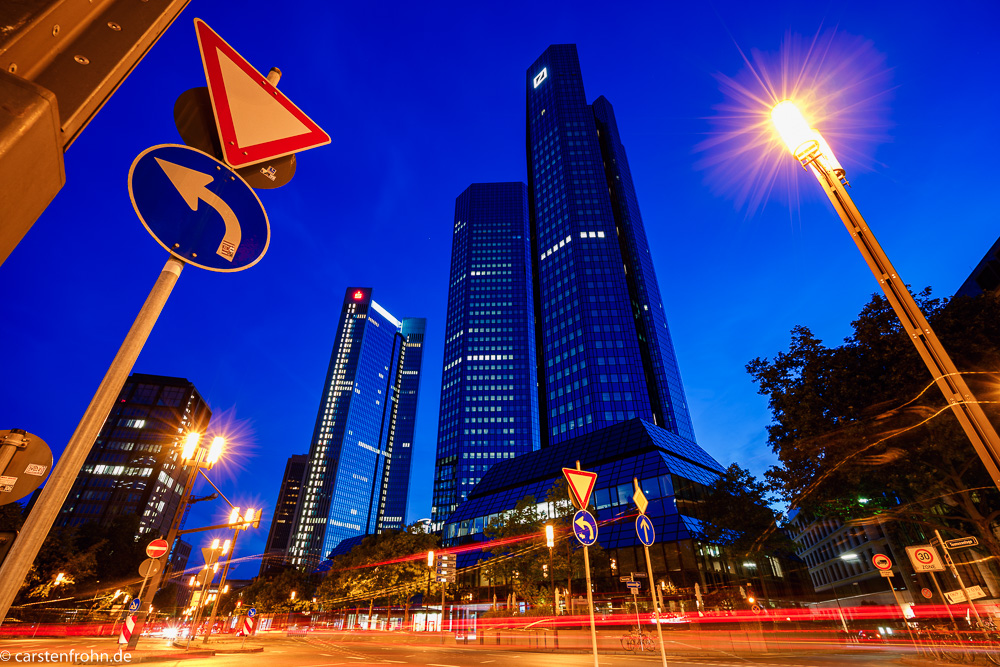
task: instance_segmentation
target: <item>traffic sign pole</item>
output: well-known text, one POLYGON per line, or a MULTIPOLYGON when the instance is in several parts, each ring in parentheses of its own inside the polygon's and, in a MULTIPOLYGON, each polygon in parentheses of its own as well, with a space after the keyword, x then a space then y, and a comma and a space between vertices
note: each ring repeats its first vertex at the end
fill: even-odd
MULTIPOLYGON (((950 567, 953 574, 956 578, 962 590, 968 605, 980 625, 982 622, 976 606, 973 604, 972 599, 958 571, 950 554, 950 550, 947 544, 941 537, 939 531, 935 528, 935 535, 940 545, 944 551, 946 562, 950 567)), ((948 601, 942 597, 947 606, 948 601)))
MULTIPOLYGON (((663 667, 667 667, 667 663, 658 606, 657 601, 657 594, 648 546, 643 539, 644 551, 646 562, 652 601, 662 662, 663 667)), ((644 497, 637 478, 634 478, 634 484, 637 494, 644 497)), ((644 507, 641 515, 645 517, 644 507)))
MULTIPOLYGON (((585 567, 588 605, 594 664, 594 667, 599 667, 599 663, 597 647, 596 627, 594 611, 589 554, 588 546, 583 544, 585 567)), ((576 470, 581 471, 580 461, 576 460, 576 470)), ((584 503, 590 497, 588 492, 588 498, 583 499, 584 503)), ((586 504, 581 509, 586 511, 586 504)))
POLYGON ((1 625, 45 538, 48 534, 135 363, 183 268, 183 262, 171 256, 166 263, 77 427, 27 519, 17 539, 0 569, 0 623, 1 625))
POLYGON ((941 588, 934 572, 929 572, 936 589, 940 598, 944 603, 950 619, 956 637, 960 642, 960 637, 957 624, 947 599, 944 596, 941 588))

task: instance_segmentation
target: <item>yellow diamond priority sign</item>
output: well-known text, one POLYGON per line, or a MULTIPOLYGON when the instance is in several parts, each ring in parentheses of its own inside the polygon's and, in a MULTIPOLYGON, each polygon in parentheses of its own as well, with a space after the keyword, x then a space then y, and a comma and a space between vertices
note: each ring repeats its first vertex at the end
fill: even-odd
POLYGON ((632 497, 633 501, 639 510, 640 514, 645 514, 648 505, 648 501, 640 487, 637 478, 634 478, 635 491, 632 497))

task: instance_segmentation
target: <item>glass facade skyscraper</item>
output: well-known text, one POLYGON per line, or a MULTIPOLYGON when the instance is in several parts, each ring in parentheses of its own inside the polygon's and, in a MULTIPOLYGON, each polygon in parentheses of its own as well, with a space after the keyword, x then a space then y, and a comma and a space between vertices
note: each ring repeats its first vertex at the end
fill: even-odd
POLYGON ((553 444, 637 417, 691 440, 695 439, 626 155, 610 103, 603 96, 587 104, 576 45, 552 45, 535 62, 526 73, 527 152, 536 312, 538 316, 538 353, 539 403, 543 444, 553 444))
POLYGON ((456 200, 453 234, 432 515, 432 520, 437 526, 454 510, 493 464, 540 448, 529 227, 525 184, 515 183, 471 184, 456 200))
POLYGON ((205 432, 212 412, 192 383, 182 378, 134 373, 127 380, 101 430, 55 522, 56 526, 74 526, 94 522, 107 526, 116 517, 123 515, 139 516, 140 535, 165 535, 177 510, 187 477, 186 469, 179 465, 181 446, 188 432, 205 432))
POLYGON ((294 523, 288 557, 292 564, 316 565, 344 539, 402 527, 405 516, 425 322, 423 318, 396 319, 371 298, 372 289, 350 287, 346 292, 310 447, 308 469, 294 523))

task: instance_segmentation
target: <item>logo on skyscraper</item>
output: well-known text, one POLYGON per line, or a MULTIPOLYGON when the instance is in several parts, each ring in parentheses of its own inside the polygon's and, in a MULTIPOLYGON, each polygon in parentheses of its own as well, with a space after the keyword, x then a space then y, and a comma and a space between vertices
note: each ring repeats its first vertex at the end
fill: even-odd
POLYGON ((364 294, 361 290, 357 290, 353 295, 354 300, 361 300, 364 298, 364 294))
POLYGON ((533 79, 534 88, 537 88, 547 77, 547 68, 543 68, 533 79))

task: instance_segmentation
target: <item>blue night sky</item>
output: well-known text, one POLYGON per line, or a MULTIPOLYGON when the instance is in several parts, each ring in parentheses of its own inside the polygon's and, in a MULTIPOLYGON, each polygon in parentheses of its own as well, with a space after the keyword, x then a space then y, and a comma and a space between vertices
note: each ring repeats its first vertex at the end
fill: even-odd
MULTIPOLYGON (((803 323, 831 345, 840 341, 877 284, 815 181, 783 153, 765 161, 766 146, 740 153, 745 137, 712 134, 732 128, 719 75, 743 81, 754 49, 777 82, 782 44, 807 45, 814 37, 826 60, 806 73, 822 83, 828 124, 816 122, 847 169, 855 200, 905 281, 948 297, 958 288, 1000 233, 996 185, 985 150, 1000 143, 995 120, 1000 101, 996 3, 873 3, 851 11, 836 3, 504 3, 500 8, 474 3, 215 3, 195 0, 66 153, 67 184, 0 270, 5 381, 0 388, 0 428, 25 428, 61 452, 167 257, 132 211, 125 180, 132 160, 150 145, 180 142, 171 117, 174 101, 185 89, 205 85, 192 18, 201 17, 262 72, 276 65, 285 73, 278 87, 334 137, 331 145, 300 154, 297 175, 285 188, 258 193, 272 221, 271 246, 261 262, 243 273, 219 274, 186 267, 134 371, 189 378, 214 409, 213 427, 226 430, 236 443, 228 460, 210 474, 239 506, 263 506, 269 522, 286 457, 307 452, 345 286, 372 286, 375 299, 394 315, 427 317, 428 325, 408 521, 429 517, 454 200, 471 182, 526 180, 524 145, 525 68, 551 43, 577 43, 589 101, 603 94, 613 103, 628 154, 699 444, 723 464, 737 462, 760 476, 775 460, 766 444, 767 406, 744 371, 746 361, 786 349, 791 327, 803 323)), ((187 526, 214 524, 229 512, 219 502, 196 505, 187 526)), ((267 525, 238 544, 242 557, 261 553, 267 525)), ((257 562, 238 568, 237 579, 256 575, 257 562)), ((788 60, 793 77, 801 63, 798 50, 788 60)))

